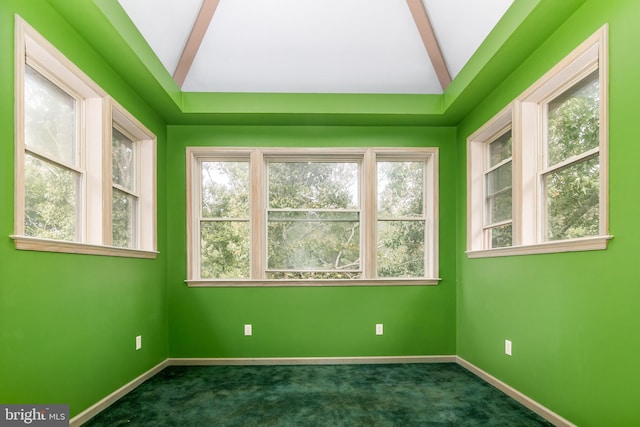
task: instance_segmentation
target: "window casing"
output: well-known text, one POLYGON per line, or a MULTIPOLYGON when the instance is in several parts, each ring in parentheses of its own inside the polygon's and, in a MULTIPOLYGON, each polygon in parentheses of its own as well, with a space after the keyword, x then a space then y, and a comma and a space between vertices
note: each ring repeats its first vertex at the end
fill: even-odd
POLYGON ((187 283, 191 286, 272 285, 437 284, 437 149, 260 149, 256 148, 188 147, 187 151, 188 271, 187 283), (400 178, 408 175, 407 188, 400 188, 400 178), (406 267, 390 269, 393 263, 406 267), (404 204, 398 200, 408 194, 404 204))
POLYGON ((608 234, 608 200, 607 29, 605 25, 490 121, 468 138, 467 145, 468 181, 467 196, 467 253, 469 257, 501 256, 540 253, 605 249, 610 238, 608 234), (495 245, 496 241, 487 236, 487 226, 491 227, 496 224, 486 220, 487 185, 483 185, 487 164, 487 149, 507 128, 512 130, 512 159, 504 161, 512 164, 511 245, 495 245))
POLYGON ((16 16, 15 97, 16 101, 15 180, 15 219, 13 239, 17 249, 153 258, 156 250, 155 223, 155 136, 118 104, 23 20, 16 16), (118 153, 120 146, 115 151, 112 138, 123 136, 121 143, 130 146, 133 155, 127 180, 113 168, 119 164, 111 158, 118 153), (123 198, 124 193, 125 205, 132 207, 125 213, 119 207, 123 198), (122 233, 115 233, 122 228, 121 223, 126 223, 127 229, 122 233))

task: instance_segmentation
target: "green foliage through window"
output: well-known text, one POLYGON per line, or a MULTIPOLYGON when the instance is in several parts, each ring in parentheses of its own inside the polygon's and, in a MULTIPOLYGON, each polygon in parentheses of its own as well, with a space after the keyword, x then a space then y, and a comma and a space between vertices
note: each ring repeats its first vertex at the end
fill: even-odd
POLYGON ((359 213, 358 162, 280 162, 268 162, 268 189, 267 265, 268 271, 292 274, 302 277, 309 273, 323 273, 324 278, 340 278, 346 272, 358 273, 360 269, 360 222, 359 213))
POLYGON ((189 195, 189 206, 193 208, 191 226, 198 241, 189 241, 188 250, 198 252, 190 257, 189 280, 290 280, 295 281, 318 280, 426 279, 436 275, 434 218, 437 207, 435 195, 437 162, 437 149, 372 149, 346 148, 335 152, 329 149, 295 150, 282 149, 191 147, 187 150, 191 160, 189 177, 193 190, 189 195))
POLYGON ((599 211, 600 192, 599 183, 600 178, 599 157, 597 153, 583 157, 589 152, 599 147, 599 83, 597 70, 572 88, 552 101, 548 105, 548 134, 547 149, 549 166, 553 166, 577 157, 578 159, 548 173, 543 178, 547 204, 546 239, 551 240, 559 240, 599 235, 599 211))
POLYGON ((79 237, 78 210, 81 202, 80 198, 81 174, 77 169, 77 143, 76 100, 27 64, 24 77, 25 107, 24 115, 25 125, 25 143, 27 151, 25 158, 25 234, 29 236, 68 241, 74 241, 79 237))
POLYGON ((200 244, 201 258, 200 273, 202 278, 215 278, 240 279, 249 278, 250 272, 250 244, 249 215, 249 163, 245 161, 202 161, 201 166, 201 203, 200 244))
POLYGON ((377 273, 379 277, 422 277, 425 273, 425 232, 424 209, 424 161, 381 161, 377 163, 378 207, 377 238, 377 273))

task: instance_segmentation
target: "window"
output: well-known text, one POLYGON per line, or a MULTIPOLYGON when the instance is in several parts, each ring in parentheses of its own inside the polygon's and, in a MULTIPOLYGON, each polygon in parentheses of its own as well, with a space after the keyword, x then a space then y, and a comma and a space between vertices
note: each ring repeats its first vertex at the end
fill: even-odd
POLYGON ((26 65, 24 76, 25 103, 24 108, 24 180, 27 191, 25 195, 25 235, 61 240, 74 241, 80 236, 81 226, 78 213, 82 201, 79 196, 85 179, 84 166, 81 162, 80 124, 83 99, 58 86, 30 65, 26 65))
POLYGON ((360 226, 361 210, 359 182, 359 163, 356 159, 303 161, 284 159, 267 159, 267 255, 266 279, 358 279, 361 273, 360 250, 360 226))
POLYGON ((137 179, 137 172, 138 168, 136 164, 138 159, 136 143, 115 126, 112 129, 112 245, 120 247, 132 248, 136 247, 139 197, 137 191, 138 186, 137 179))
POLYGON ((543 236, 545 240, 559 240, 599 235, 599 162, 599 76, 597 70, 573 85, 566 91, 541 106, 546 131, 543 148, 544 152, 542 169, 539 174, 542 182, 544 202, 543 236))
POLYGON ((310 149, 302 150, 242 148, 187 148, 188 170, 188 209, 190 220, 188 230, 188 283, 193 286, 207 286, 243 284, 289 285, 312 284, 437 284, 437 221, 436 217, 437 149, 310 149))
POLYGON ((512 133, 510 128, 500 133, 497 137, 486 144, 484 183, 485 195, 484 199, 485 205, 484 227, 485 245, 491 248, 512 246, 512 133))
POLYGON ((606 27, 603 27, 505 109, 468 138, 468 253, 470 257, 493 256, 566 251, 605 249, 608 241, 607 180, 607 100, 606 27))
POLYGON ((250 210, 249 206, 250 184, 249 159, 202 159, 198 169, 201 182, 198 225, 201 257, 199 277, 228 279, 233 278, 250 278, 250 210))
POLYGON ((377 214, 376 255, 377 277, 421 277, 425 275, 429 265, 424 262, 430 249, 425 244, 425 236, 429 219, 427 213, 434 200, 426 200, 429 196, 425 190, 425 179, 426 165, 424 161, 409 159, 387 159, 383 156, 377 160, 377 214))
POLYGON ((120 248, 155 251, 156 245, 155 167, 156 159, 155 137, 129 113, 112 100, 111 105, 111 144, 106 144, 110 151, 111 162, 110 181, 110 189, 105 191, 107 202, 110 194, 110 205, 111 231, 105 226, 105 243, 120 248))
POLYGON ((15 227, 13 238, 18 249, 142 257, 155 257, 155 137, 20 18, 16 16, 16 167, 15 227), (111 158, 111 162, 104 162, 103 158, 111 158))

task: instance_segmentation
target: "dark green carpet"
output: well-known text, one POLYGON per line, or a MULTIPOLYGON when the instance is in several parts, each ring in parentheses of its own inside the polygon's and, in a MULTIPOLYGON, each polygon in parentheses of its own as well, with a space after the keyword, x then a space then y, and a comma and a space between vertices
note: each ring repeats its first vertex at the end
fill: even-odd
POLYGON ((218 366, 168 367, 88 422, 86 426, 350 426, 549 426, 550 424, 509 397, 456 364, 396 364, 390 365, 245 366, 218 366))

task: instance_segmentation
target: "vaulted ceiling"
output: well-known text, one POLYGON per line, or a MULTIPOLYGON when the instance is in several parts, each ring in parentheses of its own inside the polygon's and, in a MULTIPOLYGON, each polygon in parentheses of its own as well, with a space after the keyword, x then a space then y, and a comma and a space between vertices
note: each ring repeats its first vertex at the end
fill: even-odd
POLYGON ((447 126, 456 125, 532 54, 586 0, 149 0, 46 0, 106 62, 110 68, 130 83, 132 91, 146 101, 168 124, 333 125, 426 125, 447 126))
POLYGON ((435 94, 441 94, 460 71, 511 5, 514 0, 153 0, 118 0, 146 41, 183 91, 194 92, 435 94))

